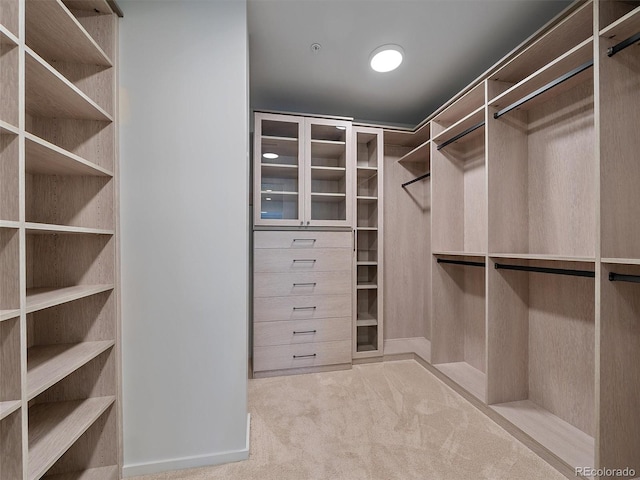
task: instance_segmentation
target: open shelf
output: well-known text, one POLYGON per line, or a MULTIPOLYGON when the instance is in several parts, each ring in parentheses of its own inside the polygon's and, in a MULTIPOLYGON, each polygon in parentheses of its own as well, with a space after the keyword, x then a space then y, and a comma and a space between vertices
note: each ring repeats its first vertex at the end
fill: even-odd
POLYGON ((106 284, 104 285, 78 285, 62 288, 37 288, 27 289, 26 313, 30 313, 86 297, 115 289, 113 284, 106 284))
POLYGON ((9 135, 16 136, 20 133, 19 132, 18 128, 2 120, 0 120, 0 135, 9 135))
POLYGON ((373 283, 360 283, 356 286, 358 290, 363 289, 377 289, 377 284, 373 283))
POLYGON ((357 327, 377 326, 379 324, 378 323, 376 318, 359 318, 361 319, 357 319, 356 323, 357 327))
POLYGON ((4 310, 0 310, 0 322, 7 320, 9 320, 17 317, 20 316, 20 310, 18 309, 6 309, 4 310))
MULTIPOLYGON (((455 123, 434 137, 433 141, 438 147, 474 126, 485 120, 485 109, 483 105, 455 123)), ((483 134, 484 130, 483 128, 478 128, 470 133, 451 143, 454 144, 461 144, 472 140, 483 134)))
POLYGON ((42 477, 47 471, 104 412, 115 402, 115 396, 106 396, 74 401, 58 402, 37 404, 29 408, 29 465, 28 480, 36 480, 42 477))
POLYGON ((20 409, 21 405, 21 400, 15 400, 13 401, 0 401, 0 421, 20 409))
MULTIPOLYGON (((593 6, 592 2, 587 2, 561 21, 548 32, 530 45, 490 76, 489 80, 501 82, 506 89, 539 70, 593 35, 593 6)), ((489 82, 489 86, 495 86, 495 82, 489 82)), ((490 97, 496 96, 490 93, 490 97)))
POLYGON ((416 147, 396 161, 400 162, 400 163, 404 162, 419 163, 430 163, 430 156, 431 140, 427 140, 427 141, 416 147))
POLYGON ((604 258, 604 257, 600 259, 602 263, 616 264, 627 265, 640 265, 640 259, 636 258, 604 258))
POLYGON ((52 175, 66 175, 113 176, 113 172, 101 167, 32 134, 27 132, 25 135, 25 168, 26 172, 31 174, 52 175))
MULTIPOLYGON (((448 138, 443 138, 437 139, 444 131, 449 130, 456 125, 458 125, 466 118, 483 108, 485 103, 485 97, 484 84, 480 83, 443 110, 442 112, 435 116, 431 122, 432 142, 439 144, 448 138)), ((454 133, 447 137, 451 137, 455 135, 454 133)), ((476 123, 485 117, 481 117, 476 123)), ((472 121, 469 125, 474 124, 472 121)), ((464 131, 463 127, 460 131, 464 131)))
MULTIPOLYGON (((26 70, 26 110, 28 114, 40 117, 55 117, 113 122, 113 118, 106 111, 52 67, 36 53, 27 47, 25 56, 26 70)), ((47 1, 42 4, 47 4, 49 0, 47 1)))
POLYGON ((594 438, 590 436, 531 401, 525 400, 494 405, 490 407, 522 431, 552 452, 565 462, 572 467, 593 467, 595 462, 594 455, 594 438))
POLYGON ((448 363, 435 364, 434 366, 452 380, 477 398, 484 402, 486 397, 486 374, 465 362, 452 362, 448 363))
POLYGON ((478 252, 471 252, 449 251, 432 251, 432 255, 439 257, 441 256, 444 257, 450 256, 451 257, 468 257, 473 261, 484 260, 486 254, 478 252))
MULTIPOLYGON (((591 37, 534 73, 519 82, 504 92, 489 101, 489 105, 495 107, 499 110, 505 108, 526 97, 551 82, 593 59, 593 41, 591 37)), ((536 102, 545 101, 562 93, 566 87, 557 85, 530 102, 520 105, 517 109, 527 109, 533 107, 536 102)), ((583 79, 572 80, 578 82, 586 80, 593 72, 588 70, 582 73, 583 79)))
POLYGON ((384 145, 407 147, 411 149, 415 148, 424 143, 430 139, 431 129, 429 122, 425 122, 414 130, 386 129, 384 131, 384 145))
POLYGON ((606 38, 622 41, 640 32, 640 6, 634 9, 604 28, 599 33, 599 35, 606 38))
POLYGON ((45 59, 59 61, 84 64, 99 65, 108 67, 112 66, 112 61, 86 30, 63 3, 61 0, 26 0, 25 4, 26 10, 25 16, 26 22, 26 44, 45 59))
POLYGON ((44 224, 27 222, 25 225, 26 233, 31 235, 44 234, 80 234, 103 235, 113 235, 116 233, 112 230, 91 228, 70 226, 64 225, 44 224))
POLYGON ((556 255, 521 254, 490 253, 489 256, 495 258, 522 260, 535 260, 557 262, 572 262, 595 263, 595 257, 579 257, 556 255))
POLYGON ((70 344, 39 346, 35 346, 28 349, 27 371, 27 399, 30 400, 86 364, 105 351, 115 345, 115 341, 93 341, 70 344))

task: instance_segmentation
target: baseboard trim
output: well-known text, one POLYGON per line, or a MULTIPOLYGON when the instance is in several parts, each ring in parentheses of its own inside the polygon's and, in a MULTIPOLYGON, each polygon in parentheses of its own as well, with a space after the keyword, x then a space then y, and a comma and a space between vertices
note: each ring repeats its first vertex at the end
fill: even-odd
POLYGON ((218 465, 246 460, 249 458, 250 446, 250 412, 247 416, 246 441, 245 448, 238 450, 228 451, 196 456, 178 458, 153 462, 125 465, 123 468, 123 477, 126 478, 144 475, 153 474, 170 471, 218 465))

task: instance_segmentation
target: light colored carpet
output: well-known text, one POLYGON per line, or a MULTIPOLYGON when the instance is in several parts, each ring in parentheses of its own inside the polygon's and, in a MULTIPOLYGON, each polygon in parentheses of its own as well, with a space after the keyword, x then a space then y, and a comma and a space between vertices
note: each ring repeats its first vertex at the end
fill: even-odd
POLYGON ((257 479, 262 480, 407 480, 411 479, 456 480, 472 479, 511 480, 567 480, 563 476, 417 363, 411 360, 353 366, 353 370, 249 380, 249 409, 251 413, 251 447, 249 460, 220 466, 172 472, 137 478, 147 480, 257 479))

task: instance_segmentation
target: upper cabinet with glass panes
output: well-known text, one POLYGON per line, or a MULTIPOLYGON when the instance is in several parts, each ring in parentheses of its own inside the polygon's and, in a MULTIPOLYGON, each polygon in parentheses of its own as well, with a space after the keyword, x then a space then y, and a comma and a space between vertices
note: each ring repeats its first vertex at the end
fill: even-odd
POLYGON ((353 173, 351 143, 351 122, 347 121, 263 113, 255 113, 254 168, 254 224, 268 226, 292 226, 307 227, 330 226, 352 226, 351 214, 353 197, 352 177, 353 173))

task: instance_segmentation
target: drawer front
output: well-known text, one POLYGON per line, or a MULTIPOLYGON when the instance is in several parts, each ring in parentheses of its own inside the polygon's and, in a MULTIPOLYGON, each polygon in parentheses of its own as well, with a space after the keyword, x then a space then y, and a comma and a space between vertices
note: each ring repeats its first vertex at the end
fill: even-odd
POLYGON ((345 340, 350 340, 351 336, 351 317, 336 318, 305 320, 266 322, 254 324, 254 346, 287 345, 302 343, 327 342, 345 340))
POLYGON ((350 293, 352 289, 351 280, 351 271, 346 271, 342 272, 319 272, 297 273, 258 273, 254 274, 254 297, 264 297, 298 295, 333 295, 346 294, 350 293))
POLYGON ((342 248, 353 250, 353 232, 342 232, 296 231, 295 231, 254 231, 254 249, 281 249, 296 248, 311 249, 334 248, 342 248))
POLYGON ((299 249, 256 249, 254 252, 254 272, 312 272, 335 271, 350 271, 352 268, 352 250, 348 249, 299 249))
POLYGON ((352 297, 350 293, 341 295, 292 296, 278 297, 269 297, 255 298, 253 308, 253 323, 290 320, 303 320, 321 318, 328 318, 347 317, 352 315, 352 297))
POLYGON ((307 343, 287 345, 255 347, 253 361, 254 367, 254 371, 263 371, 310 367, 346 363, 351 363, 351 344, 350 340, 342 340, 344 341, 313 343, 307 343))

